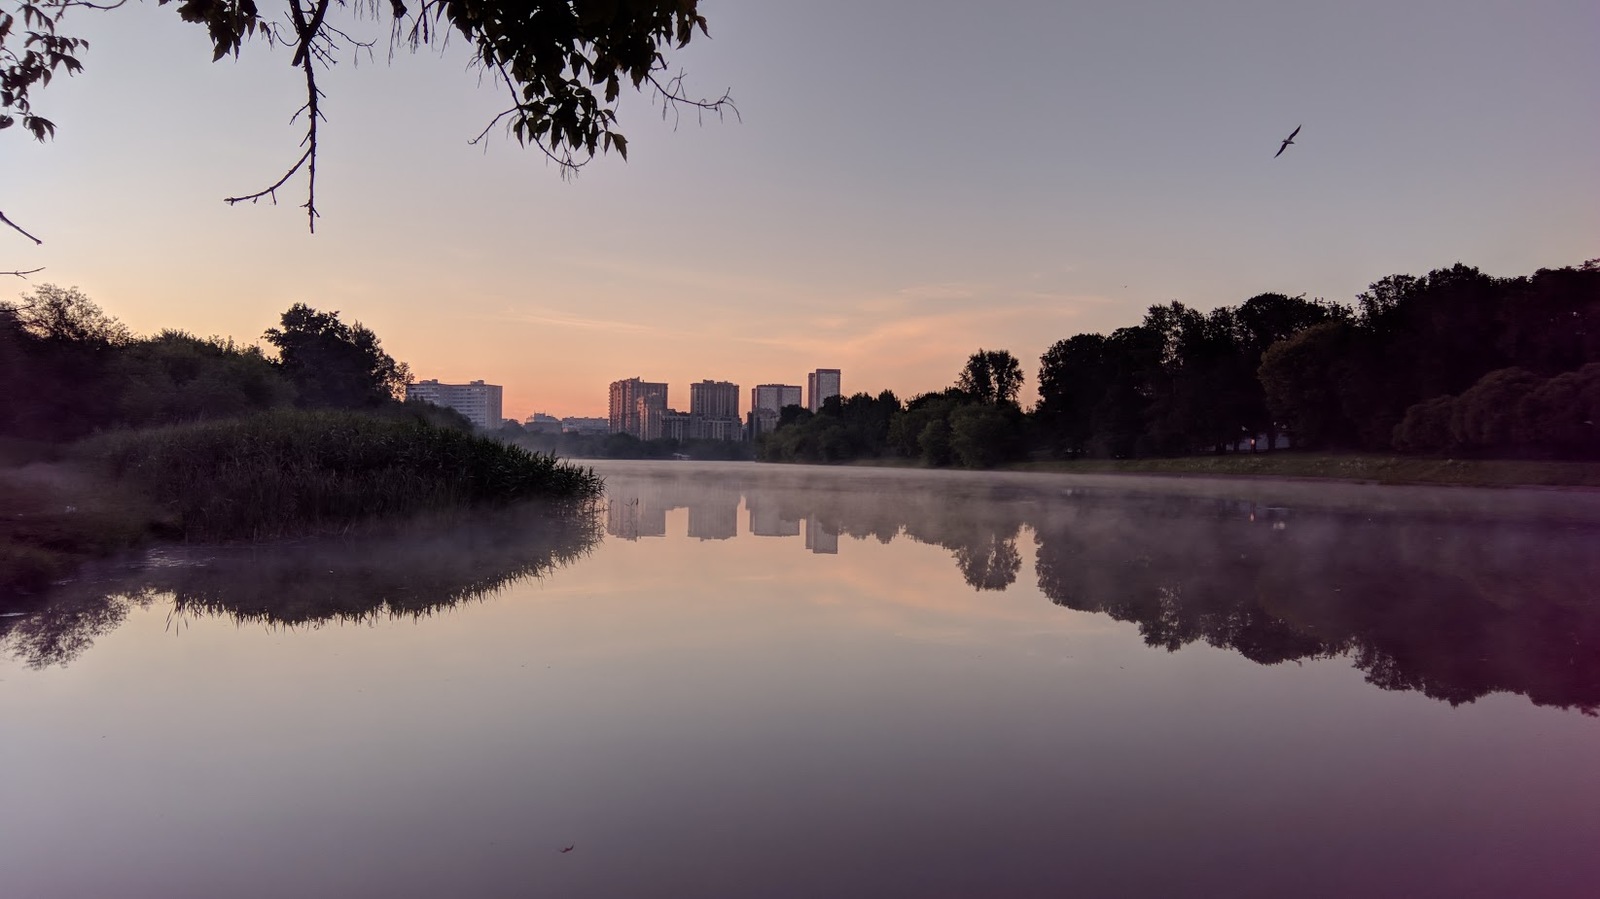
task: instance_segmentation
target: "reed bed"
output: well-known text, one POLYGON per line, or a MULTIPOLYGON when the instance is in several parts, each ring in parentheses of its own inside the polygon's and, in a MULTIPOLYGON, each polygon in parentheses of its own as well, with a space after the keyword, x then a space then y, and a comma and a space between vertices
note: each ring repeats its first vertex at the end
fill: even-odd
POLYGON ((186 540, 261 539, 347 529, 360 523, 535 499, 588 503, 600 497, 604 481, 592 471, 539 453, 424 422, 335 411, 278 410, 243 418, 106 434, 80 444, 76 454, 103 467, 110 476, 138 487, 160 506, 162 514, 186 540))

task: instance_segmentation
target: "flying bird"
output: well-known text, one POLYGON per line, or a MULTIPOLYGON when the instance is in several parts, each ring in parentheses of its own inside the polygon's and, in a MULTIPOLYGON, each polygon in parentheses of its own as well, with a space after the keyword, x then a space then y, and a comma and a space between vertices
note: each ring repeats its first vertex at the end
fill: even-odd
POLYGON ((567 853, 572 851, 575 847, 575 845, 570 845, 560 849, 560 853, 567 853))
POLYGON ((1283 140, 1281 146, 1273 158, 1276 158, 1282 154, 1287 147, 1295 143, 1294 139, 1304 125, 1297 127, 1287 138, 1283 140))

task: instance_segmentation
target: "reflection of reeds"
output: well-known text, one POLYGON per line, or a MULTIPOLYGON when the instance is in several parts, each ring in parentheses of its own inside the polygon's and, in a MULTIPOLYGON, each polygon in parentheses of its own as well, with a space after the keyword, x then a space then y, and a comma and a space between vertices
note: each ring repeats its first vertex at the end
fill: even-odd
POLYGON ((395 617, 423 617, 493 593, 524 579, 541 577, 586 555, 603 536, 596 505, 529 503, 506 509, 466 515, 439 516, 351 536, 250 546, 194 548, 176 551, 117 581, 86 582, 59 590, 42 609, 15 619, 0 620, 0 644, 34 668, 71 661, 125 616, 130 602, 148 603, 154 596, 172 595, 174 620, 190 615, 217 615, 275 626, 313 626, 328 621, 356 621, 395 617))
POLYGON ((346 412, 277 411, 244 418, 110 434, 85 443, 80 453, 105 463, 115 475, 140 485, 173 514, 184 539, 196 540, 256 539, 319 532, 369 520, 409 516, 433 510, 534 499, 588 500, 599 496, 602 481, 592 471, 491 440, 413 420, 397 420, 346 412))
POLYGON ((171 567, 150 572, 153 587, 172 594, 179 611, 232 616, 238 620, 292 625, 400 616, 421 617, 500 590, 520 580, 540 577, 587 554, 602 535, 594 508, 553 509, 539 503, 447 523, 435 521, 390 533, 215 552, 203 565, 171 567))

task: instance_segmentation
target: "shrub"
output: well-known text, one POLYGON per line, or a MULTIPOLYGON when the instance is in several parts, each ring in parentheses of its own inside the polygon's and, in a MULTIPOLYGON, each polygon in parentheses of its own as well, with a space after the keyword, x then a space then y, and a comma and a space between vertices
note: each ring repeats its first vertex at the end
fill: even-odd
POLYGON ((1465 447, 1489 449, 1510 447, 1515 444, 1517 432, 1522 429, 1518 420, 1518 409, 1523 401, 1544 383, 1539 376, 1521 368, 1504 368, 1486 374, 1456 399, 1451 420, 1451 434, 1455 441, 1465 447))
POLYGON ((1440 396, 1411 406, 1406 412, 1404 419, 1394 428, 1393 443, 1398 451, 1410 453, 1424 453, 1441 452, 1451 449, 1455 444, 1451 424, 1455 413, 1456 399, 1451 396, 1440 396))
POLYGON ((1516 437, 1522 444, 1542 447, 1568 457, 1585 458, 1600 458, 1600 363, 1591 363, 1576 371, 1562 374, 1543 383, 1523 399, 1518 409, 1520 426, 1516 437))

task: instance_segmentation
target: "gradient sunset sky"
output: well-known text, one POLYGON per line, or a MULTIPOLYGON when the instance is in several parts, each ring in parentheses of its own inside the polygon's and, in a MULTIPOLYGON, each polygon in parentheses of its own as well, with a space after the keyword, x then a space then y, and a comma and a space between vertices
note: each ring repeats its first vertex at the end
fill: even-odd
MULTIPOLYGON (((14 299, 40 282, 77 286, 140 334, 170 327, 255 342, 290 304, 302 301, 370 326, 417 377, 504 384, 506 414, 604 415, 608 381, 636 375, 671 383, 671 405, 688 408, 688 383, 705 378, 757 383, 802 383, 814 367, 841 367, 846 393, 892 389, 903 397, 949 385, 972 350, 1008 348, 1023 361, 1031 392, 1039 355, 1056 339, 1136 324, 1147 306, 1175 299, 1205 310, 1269 290, 1346 301, 1380 276, 1464 263, 1509 276, 1600 257, 1600 5, 1590 0, 1511 2, 939 2, 935 0, 701 0, 712 34, 670 57, 695 94, 733 93, 743 120, 666 122, 645 96, 626 96, 619 114, 631 161, 604 156, 568 182, 538 153, 499 137, 486 149, 467 144, 505 104, 466 64, 466 47, 377 58, 326 72, 316 235, 307 234, 300 180, 280 192, 280 205, 226 207, 220 198, 266 187, 297 157, 303 83, 284 52, 249 43, 240 58, 212 64, 204 32, 150 2, 108 12, 74 10, 68 26, 91 39, 82 76, 55 81, 34 103, 60 129, 54 142, 38 146, 18 128, 0 135, 0 209, 46 243, 0 230, 0 269, 47 267, 29 281, 4 279, 0 299, 14 299), (1298 143, 1274 160, 1279 141, 1300 124, 1298 143)), ((382 38, 382 25, 366 19, 346 29, 382 38)))

